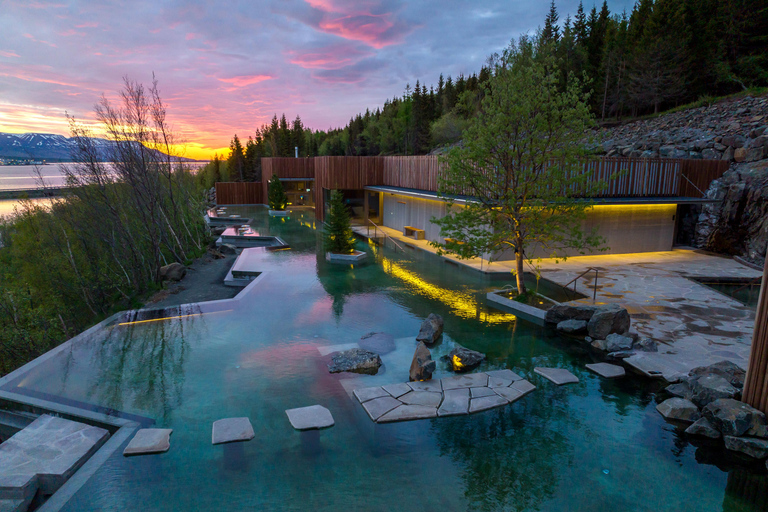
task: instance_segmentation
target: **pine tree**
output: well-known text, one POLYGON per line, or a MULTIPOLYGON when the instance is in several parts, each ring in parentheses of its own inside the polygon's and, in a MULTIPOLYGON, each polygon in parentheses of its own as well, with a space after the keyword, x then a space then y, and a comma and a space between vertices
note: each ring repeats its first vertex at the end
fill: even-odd
POLYGON ((560 37, 559 27, 557 24, 559 17, 554 0, 551 0, 550 9, 545 19, 544 28, 541 35, 541 40, 543 44, 557 43, 560 37))
POLYGON ((236 177, 240 181, 245 181, 244 166, 244 149, 237 135, 235 134, 230 144, 230 155, 228 159, 228 166, 231 172, 234 172, 236 177))
POLYGON ((324 251, 339 254, 351 254, 354 250, 354 236, 351 227, 349 213, 343 199, 343 194, 337 190, 333 190, 331 194, 329 211, 325 222, 324 231, 324 251))
POLYGON ((270 210, 281 211, 286 209, 288 199, 281 182, 279 178, 276 174, 273 174, 268 183, 268 204, 270 210))

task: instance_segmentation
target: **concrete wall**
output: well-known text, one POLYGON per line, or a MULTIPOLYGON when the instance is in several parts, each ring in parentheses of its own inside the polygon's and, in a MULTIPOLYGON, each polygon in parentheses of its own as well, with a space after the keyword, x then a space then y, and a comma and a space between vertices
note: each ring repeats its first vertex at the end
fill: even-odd
MULTIPOLYGON (((676 204, 663 204, 661 205, 614 205, 596 206, 588 212, 584 227, 587 231, 597 226, 599 234, 603 236, 609 249, 599 254, 616 254, 640 252, 670 251, 674 241, 676 204)), ((425 239, 433 241, 443 242, 438 227, 430 222, 431 217, 440 217, 446 215, 446 204, 440 201, 383 193, 383 225, 401 231, 407 225, 425 230, 425 239)), ((535 250, 531 256, 547 257, 549 255, 535 250)), ((513 259, 513 254, 503 254, 500 260, 513 259)), ((571 251, 571 255, 578 255, 579 251, 571 251)))

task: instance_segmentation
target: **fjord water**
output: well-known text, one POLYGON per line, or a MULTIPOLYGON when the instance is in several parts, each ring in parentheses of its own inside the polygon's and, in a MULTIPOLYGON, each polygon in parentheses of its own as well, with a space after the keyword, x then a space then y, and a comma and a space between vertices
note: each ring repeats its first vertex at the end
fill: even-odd
MULTIPOLYGON (((241 300, 221 307, 222 311, 177 319, 107 327, 43 363, 16 382, 19 391, 72 404, 89 404, 153 419, 157 427, 174 429, 169 453, 124 459, 119 448, 62 510, 70 512, 93 511, 345 510, 398 511, 508 510, 735 511, 759 510, 759 505, 742 496, 766 491, 766 472, 744 467, 734 469, 706 463, 705 458, 719 452, 694 446, 656 413, 654 397, 662 386, 642 380, 605 381, 583 368, 590 357, 547 331, 485 306, 484 294, 512 280, 491 281, 419 251, 405 248, 406 253, 359 243, 369 254, 369 264, 355 268, 328 264, 323 258, 312 212, 293 212, 289 219, 269 218, 263 208, 240 212, 254 218, 254 228, 262 235, 278 235, 292 246, 290 251, 262 252, 259 258, 263 275, 241 300), (539 389, 514 404, 474 415, 383 425, 374 425, 348 391, 354 387, 406 381, 420 321, 432 311, 445 317, 445 339, 432 353, 436 359, 457 343, 488 354, 483 370, 508 367, 532 381, 539 389), (397 350, 383 357, 385 365, 376 376, 329 375, 322 348, 352 343, 371 331, 391 333, 397 340, 397 350), (249 416, 257 436, 251 442, 212 447, 211 424, 219 418, 249 416), (302 433, 292 430, 283 410, 316 404, 327 406, 337 424, 326 430, 302 433), (558 387, 534 374, 535 365, 567 368, 580 378, 579 384, 558 387)), ((437 378, 448 375, 444 364, 439 362, 437 378)))

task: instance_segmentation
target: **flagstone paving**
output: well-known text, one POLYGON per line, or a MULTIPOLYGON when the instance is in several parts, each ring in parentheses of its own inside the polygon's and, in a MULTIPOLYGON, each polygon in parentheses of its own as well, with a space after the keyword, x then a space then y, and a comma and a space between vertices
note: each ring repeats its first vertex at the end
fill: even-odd
POLYGON ((499 370, 485 373, 464 374, 431 381, 405 383, 356 389, 353 393, 371 419, 378 423, 384 423, 469 414, 511 404, 537 388, 535 386, 510 370, 499 370))
POLYGON ((218 420, 213 423, 212 434, 212 445, 235 442, 249 441, 255 437, 253 428, 248 418, 243 417, 237 418, 229 418, 218 420))
POLYGON ((623 367, 617 365, 613 365, 608 363, 597 363, 593 364, 586 364, 586 368, 592 371, 605 378, 616 378, 625 376, 625 371, 623 367))
POLYGON ((572 383, 578 383, 580 379, 566 369, 559 368, 535 367, 534 372, 544 377, 558 385, 562 385, 572 383))
POLYGON ((326 408, 320 405, 313 405, 313 406, 291 409, 285 411, 292 426, 298 430, 303 430, 320 429, 330 427, 334 425, 334 420, 330 411, 326 408))

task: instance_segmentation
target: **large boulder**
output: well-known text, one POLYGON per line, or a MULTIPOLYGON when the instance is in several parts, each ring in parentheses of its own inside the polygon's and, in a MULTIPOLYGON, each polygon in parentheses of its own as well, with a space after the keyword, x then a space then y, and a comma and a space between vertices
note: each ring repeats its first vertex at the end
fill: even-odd
POLYGON ((692 396, 691 400, 700 407, 704 407, 715 400, 723 398, 734 398, 739 391, 734 387, 725 379, 719 375, 710 374, 695 379, 691 379, 689 383, 692 392, 692 396))
POLYGON ((346 372, 350 372, 370 374, 376 374, 382 363, 380 356, 376 353, 361 349, 357 348, 339 352, 332 356, 332 361, 328 365, 330 373, 346 372))
POLYGON ((585 333, 587 329, 587 321, 584 320, 570 319, 558 323, 556 329, 559 331, 571 334, 585 333))
POLYGON ((163 281, 169 280, 174 281, 179 281, 185 277, 187 269, 183 264, 176 262, 167 265, 161 267, 159 272, 160 278, 163 281))
POLYGON ((763 430, 766 425, 766 417, 762 412, 742 402, 728 398, 722 398, 709 403, 703 410, 703 416, 707 418, 711 424, 721 432, 724 436, 740 436, 763 430))
POLYGON ((730 361, 725 360, 708 366, 699 367, 692 369, 689 373, 689 377, 696 378, 706 375, 717 375, 728 381, 730 385, 740 390, 744 387, 746 371, 734 363, 730 361))
POLYGON ((749 456, 760 460, 768 458, 768 440, 749 437, 724 436, 725 445, 728 450, 741 452, 749 456))
POLYGON ((443 333, 443 328, 444 322, 441 316, 435 314, 431 314, 422 322, 419 333, 416 338, 417 341, 422 342, 428 345, 435 343, 443 333))
POLYGON ((547 310, 545 317, 545 322, 558 324, 564 321, 571 320, 580 320, 588 322, 598 308, 598 306, 577 304, 575 305, 562 304, 560 305, 556 305, 547 310))
POLYGON ((410 381, 423 381, 430 380, 436 368, 436 362, 432 360, 430 351, 423 342, 419 342, 416 349, 410 368, 409 375, 410 381))
POLYGON ((673 396, 686 399, 687 400, 691 400, 693 393, 688 382, 685 381, 673 384, 666 387, 665 391, 673 396))
POLYGON ((605 337, 606 345, 606 350, 610 352, 625 351, 631 350, 633 346, 633 338, 619 334, 614 333, 608 335, 605 337))
POLYGON ((588 325, 588 335, 594 339, 606 339, 609 334, 623 334, 628 333, 631 321, 628 311, 624 308, 617 305, 607 305, 603 306, 599 306, 590 319, 588 325))
POLYGON ((688 422, 692 423, 696 421, 701 417, 697 406, 688 400, 680 398, 670 398, 657 405, 657 411, 666 419, 688 422))
POLYGON ((710 438, 714 439, 718 439, 721 434, 706 418, 702 417, 691 425, 684 432, 691 435, 696 435, 710 438))
POLYGON ((450 351, 447 357, 454 372, 461 373, 470 371, 476 368, 485 360, 486 356, 481 353, 460 346, 450 351))
POLYGON ((360 348, 382 355, 389 353, 395 350, 395 345, 394 338, 391 334, 385 333, 379 333, 371 332, 361 337, 360 341, 358 343, 360 348))
POLYGON ((218 248, 218 249, 221 254, 228 255, 233 255, 237 253, 237 249, 234 245, 226 243, 222 243, 218 248))

